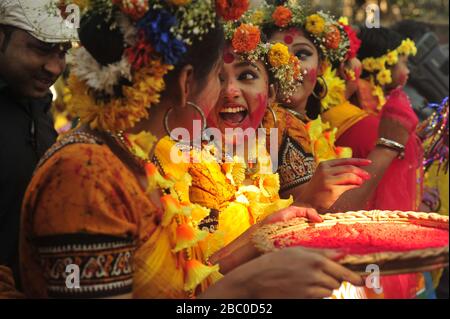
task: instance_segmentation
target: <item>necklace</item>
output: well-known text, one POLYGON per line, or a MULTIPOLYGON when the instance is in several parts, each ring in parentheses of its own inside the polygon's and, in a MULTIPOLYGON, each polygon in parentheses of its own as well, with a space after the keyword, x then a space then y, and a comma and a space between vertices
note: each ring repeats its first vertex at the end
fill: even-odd
POLYGON ((303 121, 307 121, 308 119, 307 115, 305 113, 301 113, 292 109, 286 108, 287 111, 299 119, 303 121))

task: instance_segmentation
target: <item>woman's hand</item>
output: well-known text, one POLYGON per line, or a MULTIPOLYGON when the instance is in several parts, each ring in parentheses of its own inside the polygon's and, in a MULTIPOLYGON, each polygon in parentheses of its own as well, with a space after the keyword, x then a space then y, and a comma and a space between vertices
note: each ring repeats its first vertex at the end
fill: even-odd
POLYGON ((298 217, 308 218, 311 222, 322 222, 322 219, 315 209, 309 208, 291 206, 272 214, 259 223, 254 225, 239 237, 231 243, 214 254, 209 259, 209 261, 214 264, 219 263, 221 272, 223 275, 236 267, 256 257, 260 254, 251 241, 251 237, 257 229, 264 225, 285 221, 298 217))
POLYGON ((294 197, 297 202, 310 205, 319 211, 328 210, 339 197, 344 193, 349 190, 360 187, 363 183, 371 178, 370 174, 360 167, 370 165, 372 161, 365 159, 361 159, 352 158, 348 159, 339 159, 321 162, 317 168, 311 180, 302 186, 294 193, 294 197))
POLYGON ((360 276, 342 266, 335 261, 343 256, 339 252, 331 251, 300 248, 287 248, 282 250, 261 256, 235 269, 209 289, 205 293, 201 298, 293 298, 297 299, 304 298, 321 298, 330 297, 334 289, 338 289, 344 280, 356 286, 361 286, 365 283, 360 276))

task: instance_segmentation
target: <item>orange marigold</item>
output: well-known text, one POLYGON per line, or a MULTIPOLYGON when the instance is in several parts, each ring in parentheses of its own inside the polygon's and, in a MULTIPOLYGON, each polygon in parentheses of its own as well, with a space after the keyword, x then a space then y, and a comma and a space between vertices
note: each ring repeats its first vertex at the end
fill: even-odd
POLYGON ((222 17, 225 21, 231 21, 239 19, 249 8, 249 0, 216 0, 216 8, 218 15, 222 17))
POLYGON ((327 33, 325 42, 328 49, 338 49, 341 39, 341 35, 339 30, 338 27, 337 27, 333 25, 333 27, 332 25, 327 33))
POLYGON ((234 50, 239 53, 249 52, 255 50, 260 42, 261 34, 259 28, 255 26, 247 24, 241 24, 236 30, 233 37, 232 42, 232 46, 234 50))
POLYGON ((272 17, 276 26, 281 27, 286 27, 291 21, 292 17, 292 13, 290 9, 284 6, 278 6, 272 15, 272 17))

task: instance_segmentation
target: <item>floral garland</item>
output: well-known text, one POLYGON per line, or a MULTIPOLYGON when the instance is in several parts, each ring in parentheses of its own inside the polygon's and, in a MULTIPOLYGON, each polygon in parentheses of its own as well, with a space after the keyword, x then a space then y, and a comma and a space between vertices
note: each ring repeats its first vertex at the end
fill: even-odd
MULTIPOLYGON (((278 174, 265 174, 257 173, 246 177, 246 164, 236 156, 232 162, 218 163, 213 149, 209 148, 195 149, 190 149, 187 154, 168 137, 159 141, 155 149, 157 166, 147 157, 154 145, 157 139, 149 132, 142 132, 136 135, 124 134, 124 139, 129 151, 141 160, 145 168, 148 184, 147 193, 164 190, 161 199, 163 206, 163 213, 161 221, 162 227, 173 231, 175 239, 172 244, 172 253, 182 258, 185 276, 184 283, 184 290, 192 297, 197 287, 213 276, 220 277, 218 265, 208 265, 207 260, 212 254, 236 238, 249 227, 269 214, 292 204, 292 199, 284 200, 279 199, 278 194, 280 186, 278 174), (192 184, 192 177, 189 172, 189 164, 193 162, 199 162, 202 168, 209 171, 214 181, 225 180, 235 192, 231 200, 219 215, 219 225, 217 229, 213 230, 201 227, 202 223, 211 213, 210 209, 198 204, 192 203, 190 199, 189 190, 192 184), (173 147, 177 147, 178 151, 186 155, 187 164, 166 167, 173 147)), ((270 158, 266 153, 261 152, 260 162, 264 165, 270 165, 270 158)), ((257 148, 265 147, 262 143, 258 143, 257 148)))
POLYGON ((397 64, 400 55, 409 56, 415 56, 417 53, 415 42, 409 39, 405 39, 397 49, 390 51, 386 54, 378 58, 370 57, 362 60, 363 69, 369 73, 369 80, 372 86, 372 95, 378 99, 378 103, 377 110, 381 110, 386 101, 386 100, 383 88, 384 86, 392 83, 392 71, 389 69, 397 64))
POLYGON ((315 44, 319 47, 323 57, 333 63, 339 62, 343 62, 347 56, 350 48, 350 41, 349 36, 345 29, 344 25, 340 23, 331 15, 321 11, 308 15, 305 9, 299 1, 291 0, 282 5, 276 6, 266 4, 253 15, 257 17, 261 17, 259 21, 262 26, 274 26, 280 29, 298 28, 306 30, 312 38, 315 44))
POLYGON ((287 99, 294 94, 299 83, 303 82, 303 74, 301 70, 300 60, 289 52, 288 47, 281 43, 263 43, 261 39, 261 32, 259 27, 251 22, 255 19, 252 11, 251 15, 247 14, 238 21, 227 22, 225 25, 225 32, 226 38, 230 43, 235 53, 244 59, 253 62, 262 61, 268 66, 268 70, 276 81, 278 85, 279 93, 287 99))
POLYGON ((384 55, 378 58, 371 57, 367 58, 362 61, 363 69, 368 72, 376 85, 384 86, 392 83, 392 74, 389 68, 394 66, 398 63, 399 55, 411 56, 415 56, 417 53, 417 49, 415 43, 411 39, 407 39, 402 41, 401 45, 396 49, 388 52, 384 55))
MULTIPOLYGON (((185 0, 153 0, 98 0, 94 1, 83 1, 83 12, 87 15, 93 12, 103 13, 111 29, 118 28, 123 35, 125 49, 121 60, 106 66, 100 65, 85 48, 78 48, 73 58, 72 73, 69 87, 71 96, 69 108, 74 116, 80 117, 81 122, 89 125, 94 129, 115 132, 131 128, 140 120, 148 117, 148 109, 154 104, 159 102, 160 96, 165 87, 163 78, 181 59, 195 39, 200 39, 215 26, 216 10, 212 0, 199 1, 185 0)), ((234 5, 228 9, 233 10, 234 5)))
POLYGON ((345 101, 346 84, 344 80, 340 78, 337 74, 337 70, 332 68, 330 64, 326 66, 323 76, 322 74, 323 78, 327 85, 328 91, 327 89, 327 94, 321 101, 321 112, 324 112, 336 106, 342 105, 345 101))

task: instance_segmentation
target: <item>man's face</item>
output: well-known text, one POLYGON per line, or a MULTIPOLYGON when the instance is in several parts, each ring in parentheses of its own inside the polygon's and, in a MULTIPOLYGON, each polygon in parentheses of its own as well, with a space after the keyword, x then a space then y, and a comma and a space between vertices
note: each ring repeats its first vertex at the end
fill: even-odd
POLYGON ((23 30, 15 29, 12 33, 9 41, 4 47, 5 33, 0 28, 0 47, 5 49, 0 51, 0 76, 18 96, 32 98, 41 98, 46 96, 50 88, 65 69, 65 56, 71 44, 51 44, 42 42, 23 30))

